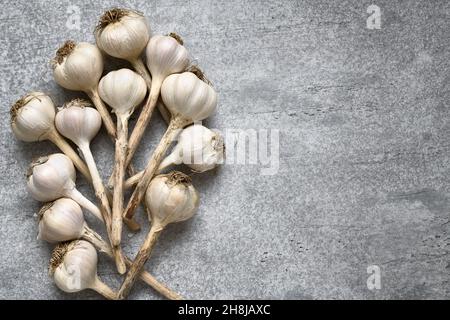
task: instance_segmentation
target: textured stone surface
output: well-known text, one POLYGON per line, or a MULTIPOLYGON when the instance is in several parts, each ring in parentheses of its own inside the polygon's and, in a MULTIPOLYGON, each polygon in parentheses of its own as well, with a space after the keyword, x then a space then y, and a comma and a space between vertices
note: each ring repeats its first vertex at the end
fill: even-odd
MULTIPOLYGON (((0 203, 0 298, 62 299, 99 298, 94 292, 66 295, 54 286, 46 271, 51 245, 36 241, 37 228, 34 214, 41 205, 26 194, 24 172, 32 157, 58 151, 49 142, 31 144, 15 141, 9 127, 9 107, 21 94, 37 89, 50 93, 58 104, 82 94, 65 91, 53 83, 48 61, 66 38, 93 42, 92 30, 101 12, 114 4, 138 9, 147 15, 155 32, 164 33, 175 31, 182 35, 190 52, 214 83, 220 97, 219 111, 207 124, 215 129, 280 129, 280 165, 278 173, 272 176, 261 175, 261 165, 226 165, 216 172, 194 176, 194 182, 201 195, 201 205, 198 215, 191 221, 169 227, 160 240, 147 269, 187 298, 284 298, 288 299, 361 298, 374 299, 397 298, 450 298, 449 221, 450 188, 449 179, 450 132, 449 119, 449 54, 450 1, 374 1, 382 10, 381 30, 366 29, 367 9, 372 1, 197 1, 94 1, 3 1, 0 15, 1 154, 0 203), (370 264, 381 267, 381 289, 369 291, 366 284, 370 264), (69 5, 76 5, 81 10, 80 31, 66 28, 69 5)), ((93 141, 94 154, 106 179, 112 166, 113 148, 103 133, 93 141)), ((165 129, 161 119, 155 115, 136 160, 140 168, 165 129)), ((111 263, 101 256, 99 276, 114 287, 121 283, 111 263)), ((140 284, 132 292, 132 299, 160 299, 153 291, 140 284)), ((125 251, 135 253, 146 232, 131 236, 126 235, 125 251)), ((93 200, 89 186, 80 177, 78 187, 93 200)), ((90 224, 100 231, 101 227, 89 218, 90 224)))

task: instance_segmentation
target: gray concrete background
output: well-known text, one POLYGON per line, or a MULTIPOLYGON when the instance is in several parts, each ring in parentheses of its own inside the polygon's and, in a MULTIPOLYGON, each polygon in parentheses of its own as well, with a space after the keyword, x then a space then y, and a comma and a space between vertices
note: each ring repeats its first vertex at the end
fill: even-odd
MULTIPOLYGON (((3 1, 0 13, 1 154, 0 202, 0 299, 72 299, 99 298, 96 293, 65 294, 58 290, 46 274, 51 245, 36 241, 37 228, 34 214, 41 206, 26 194, 24 172, 32 158, 58 151, 48 142, 29 144, 16 141, 9 128, 9 107, 16 99, 28 91, 39 89, 50 93, 58 104, 81 94, 64 91, 53 82, 48 62, 60 44, 70 38, 79 41, 93 41, 92 29, 102 11, 114 5, 138 9, 146 14, 155 33, 177 32, 184 37, 188 49, 214 83, 220 98, 218 113, 207 122, 213 128, 280 129, 280 170, 275 176, 262 176, 258 165, 227 165, 212 173, 194 176, 194 182, 201 195, 201 205, 197 216, 189 222, 169 227, 160 240, 147 269, 187 298, 352 299, 421 299, 450 298, 449 141, 449 53, 450 1, 280 1, 95 1, 3 1), (383 10, 381 30, 366 29, 367 7, 373 2, 383 10), (369 291, 366 284, 370 264, 381 267, 381 289, 369 291), (77 5, 82 14, 80 31, 66 28, 69 5, 77 5)), ((155 116, 136 160, 137 167, 143 167, 146 158, 163 133, 164 126, 159 117, 155 116)), ((102 133, 92 145, 104 178, 109 175, 113 159, 113 147, 102 133)), ((101 256, 98 275, 116 288, 121 283, 110 262, 101 256)), ((125 234, 125 249, 130 255, 135 253, 146 230, 134 236, 125 234)), ((151 289, 139 284, 132 292, 132 299, 160 299, 151 289)), ((93 200, 93 192, 80 177, 78 188, 93 200)), ((99 225, 88 219, 92 226, 100 231, 99 225)))

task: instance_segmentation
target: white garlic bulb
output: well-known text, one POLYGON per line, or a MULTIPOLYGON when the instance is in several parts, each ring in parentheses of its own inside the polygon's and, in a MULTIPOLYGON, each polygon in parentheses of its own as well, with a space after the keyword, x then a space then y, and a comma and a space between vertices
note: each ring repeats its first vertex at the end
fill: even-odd
POLYGON ((174 148, 169 156, 168 156, 162 161, 158 170, 161 171, 171 165, 184 163, 196 172, 203 172, 214 169, 219 164, 223 163, 224 157, 224 147, 223 138, 220 134, 209 129, 201 125, 195 124, 184 129, 179 136, 177 145, 174 148))
POLYGON ((99 112, 95 109, 90 107, 91 103, 85 100, 79 99, 74 99, 60 108, 55 118, 55 123, 56 127, 61 134, 71 140, 78 146, 89 144, 92 139, 96 136, 100 129, 102 122, 99 112))
POLYGON ((154 178, 151 182, 145 194, 145 199, 148 211, 149 217, 152 223, 151 228, 137 254, 118 292, 118 297, 121 299, 127 296, 144 265, 149 258, 158 238, 160 234, 168 224, 184 221, 192 217, 198 209, 199 201, 199 197, 197 192, 193 186, 189 177, 183 173, 174 171, 168 174, 160 175, 154 178))
POLYGON ((98 260, 97 253, 93 245, 86 241, 82 240, 76 240, 69 243, 64 243, 57 246, 53 251, 49 269, 50 273, 53 277, 55 283, 62 291, 70 293, 77 292, 87 289, 91 289, 96 291, 109 299, 115 299, 117 294, 98 278, 97 271, 97 264, 98 260))
POLYGON ((124 68, 119 70, 110 72, 102 78, 99 84, 99 96, 111 107, 118 117, 122 115, 129 117, 134 110, 144 99, 147 91, 147 86, 143 78, 134 71, 124 68))
POLYGON ((217 104, 217 95, 214 89, 209 85, 200 79, 194 74, 190 72, 186 72, 179 74, 173 74, 167 77, 164 81, 161 90, 161 96, 164 103, 173 116, 174 117, 179 117, 188 120, 190 123, 203 120, 211 115, 215 111, 217 104))
POLYGON ((184 221, 192 217, 195 213, 199 204, 199 197, 197 192, 193 186, 189 177, 181 172, 174 171, 170 173, 156 176, 151 182, 146 192, 145 199, 152 225, 158 225, 164 227, 168 224, 184 221))
POLYGON ((101 17, 96 29, 95 34, 96 41, 99 48, 111 56, 122 59, 129 60, 135 60, 139 57, 149 40, 150 36, 150 31, 148 23, 145 17, 141 14, 137 12, 118 8, 114 8, 105 12, 101 17))
POLYGON ((185 47, 179 43, 174 38, 170 36, 155 35, 150 38, 146 48, 146 58, 147 66, 151 73, 153 78, 153 82, 160 81, 162 82, 168 75, 185 71, 190 62, 188 53, 185 47))
POLYGON ((64 197, 68 197, 72 199, 95 215, 98 219, 103 220, 100 210, 77 190, 75 186, 76 173, 73 165, 70 159, 63 154, 57 153, 49 156, 41 157, 31 163, 27 173, 27 189, 34 199, 44 202, 52 201, 64 197))
POLYGON ((83 235, 85 225, 86 225, 81 207, 73 200, 68 198, 61 198, 43 206, 39 212, 39 228, 38 239, 52 243, 61 242, 78 239, 83 235))
POLYGON ((20 140, 30 142, 45 140, 54 128, 55 107, 50 97, 41 92, 32 92, 18 100, 12 107, 10 112, 11 116, 11 127, 16 137, 20 140))
POLYGON ((57 52, 54 61, 54 77, 56 82, 63 87, 70 90, 87 92, 96 87, 103 71, 103 58, 100 51, 96 46, 89 43, 82 42, 77 44, 75 42, 68 40, 57 52))
POLYGON ((71 161, 65 155, 58 153, 49 156, 41 157, 34 161, 31 165, 27 174, 28 178, 27 184, 28 190, 36 200, 45 202, 54 200, 63 196, 69 190, 73 189, 76 176, 75 170, 71 161))

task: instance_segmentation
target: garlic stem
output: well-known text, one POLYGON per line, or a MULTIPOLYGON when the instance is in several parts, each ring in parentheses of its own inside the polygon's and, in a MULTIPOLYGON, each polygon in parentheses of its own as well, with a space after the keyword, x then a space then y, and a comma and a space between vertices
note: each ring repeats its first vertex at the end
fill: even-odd
POLYGON ((97 87, 89 91, 86 92, 86 93, 92 101, 100 114, 103 121, 103 123, 109 135, 115 140, 116 132, 115 126, 110 113, 109 112, 106 106, 102 100, 101 99, 98 93, 98 89, 97 87))
POLYGON ((124 188, 125 190, 130 189, 134 186, 142 179, 144 172, 145 171, 141 171, 126 180, 124 183, 124 188))
POLYGON ((172 142, 176 137, 179 132, 188 122, 182 118, 174 116, 172 119, 165 133, 160 142, 154 151, 148 163, 141 179, 137 185, 132 195, 124 212, 124 217, 128 219, 132 218, 137 207, 142 200, 146 190, 152 178, 156 172, 167 150, 172 142))
POLYGON ((145 263, 149 258, 160 234, 164 228, 164 226, 158 224, 154 224, 151 228, 134 261, 130 267, 128 272, 119 290, 118 295, 118 299, 124 299, 129 293, 131 289, 142 269, 145 263))
MULTIPOLYGON (((152 88, 152 82, 150 74, 148 71, 141 58, 139 58, 136 60, 130 61, 133 67, 144 79, 150 91, 152 88)), ((157 103, 157 107, 162 117, 167 124, 170 122, 171 116, 169 112, 162 103, 157 103)))
MULTIPOLYGON (((171 290, 154 278, 151 274, 144 270, 140 274, 140 279, 144 282, 150 286, 156 291, 165 297, 171 300, 182 300, 181 296, 175 292, 171 290)), ((86 240, 93 244, 99 251, 104 253, 110 257, 110 259, 114 257, 110 247, 101 237, 101 236, 87 226, 85 226, 84 231, 82 235, 82 239, 86 240)), ((132 266, 132 261, 125 256, 125 262, 128 266, 132 266)))
POLYGON ((76 188, 74 188, 67 192, 67 196, 77 202, 80 206, 84 208, 90 212, 96 217, 100 220, 103 221, 103 219, 100 211, 96 205, 94 204, 80 193, 76 188))
MULTIPOLYGON (((84 143, 79 146, 83 154, 91 174, 96 197, 100 205, 100 211, 104 221, 108 236, 113 243, 112 228, 112 221, 111 217, 112 215, 110 207, 105 188, 99 173, 94 159, 88 143, 84 143)), ((118 272, 123 275, 126 271, 126 267, 122 253, 120 247, 113 246, 114 255, 118 272)))
POLYGON ((112 246, 120 246, 122 230, 122 215, 124 198, 123 193, 123 189, 125 173, 125 162, 127 147, 128 125, 128 116, 117 114, 117 135, 115 151, 114 181, 113 203, 112 214, 112 246))
POLYGON ((128 149, 125 164, 126 168, 129 165, 135 153, 144 133, 146 128, 148 124, 159 97, 162 81, 154 78, 151 87, 149 97, 144 107, 143 107, 135 126, 130 136, 128 144, 128 149))
POLYGON ((90 183, 92 180, 89 170, 85 163, 83 161, 64 138, 59 134, 54 127, 48 134, 48 139, 53 143, 66 155, 71 159, 75 166, 83 175, 90 183))
POLYGON ((97 292, 103 296, 107 299, 112 300, 117 300, 117 294, 108 286, 97 277, 99 276, 96 276, 96 278, 94 282, 91 287, 91 289, 97 292))
MULTIPOLYGON (((175 164, 177 159, 175 154, 171 154, 163 160, 159 166, 157 172, 156 170, 155 174, 159 174, 160 173, 167 168, 175 164)), ((124 185, 124 190, 130 189, 138 183, 142 178, 144 174, 144 171, 141 171, 125 180, 124 185)))
POLYGON ((112 258, 114 257, 110 246, 103 240, 101 236, 89 227, 86 224, 83 229, 83 234, 82 232, 81 238, 89 242, 96 247, 98 251, 105 253, 107 255, 112 258))

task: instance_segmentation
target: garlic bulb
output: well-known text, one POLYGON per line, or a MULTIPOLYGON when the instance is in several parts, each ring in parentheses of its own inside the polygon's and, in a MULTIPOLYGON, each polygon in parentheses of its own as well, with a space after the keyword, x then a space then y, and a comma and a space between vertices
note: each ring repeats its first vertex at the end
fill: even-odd
POLYGON ((193 186, 189 177, 182 172, 172 171, 174 172, 157 176, 152 180, 147 190, 145 199, 147 206, 149 215, 153 225, 164 228, 167 224, 179 222, 186 220, 192 217, 198 208, 199 202, 199 197, 197 192, 193 186))
POLYGON ((63 87, 70 90, 85 92, 93 102, 100 114, 107 130, 109 134, 113 137, 115 136, 115 127, 111 117, 106 107, 99 97, 97 86, 103 71, 103 58, 99 49, 94 45, 82 42, 77 44, 73 41, 69 40, 58 50, 54 59, 54 77, 56 82, 63 87))
POLYGON ((171 36, 154 35, 150 40, 146 48, 146 56, 147 66, 151 73, 154 81, 158 80, 162 82, 170 74, 182 72, 189 66, 190 60, 186 48, 171 36))
MULTIPOLYGON (((55 119, 55 124, 59 132, 74 142, 80 149, 85 159, 91 175, 96 197, 100 206, 100 211, 104 221, 108 235, 111 240, 111 229, 112 223, 110 206, 106 191, 90 148, 90 142, 99 131, 101 124, 101 117, 99 113, 96 109, 89 107, 91 104, 87 101, 79 99, 75 99, 64 105, 58 112, 55 119)), ((125 263, 120 248, 114 247, 114 255, 116 258, 116 262, 119 273, 123 274, 126 270, 125 263)))
POLYGON ((11 108, 10 112, 11 120, 11 127, 13 132, 18 139, 27 142, 33 142, 37 141, 48 140, 52 142, 71 159, 79 171, 90 181, 91 179, 88 169, 78 155, 67 142, 58 132, 55 127, 55 107, 50 97, 41 92, 32 92, 19 99, 11 108))
POLYGON ((224 147, 223 138, 220 134, 200 125, 195 124, 184 129, 178 138, 178 142, 169 156, 166 157, 161 163, 158 170, 160 172, 171 165, 184 163, 196 172, 203 172, 214 169, 219 164, 223 163, 224 155, 224 147))
POLYGON ((109 104, 117 115, 117 135, 115 153, 114 178, 114 186, 111 231, 112 235, 111 239, 113 247, 120 247, 122 228, 122 216, 124 196, 123 195, 123 186, 125 174, 125 162, 128 144, 128 120, 134 110, 144 99, 147 91, 147 87, 143 78, 136 73, 128 69, 119 69, 121 70, 111 72, 100 80, 99 89, 99 93, 103 100, 109 104))
POLYGON ((99 113, 96 109, 92 108, 92 104, 88 101, 80 99, 74 99, 67 103, 61 108, 59 110, 55 118, 55 123, 56 127, 61 134, 75 143, 79 147, 85 145, 89 145, 90 141, 96 136, 100 129, 102 121, 99 113))
POLYGON ((131 289, 139 273, 150 256, 153 248, 162 230, 169 224, 184 221, 192 217, 198 209, 199 201, 199 197, 197 192, 193 186, 189 177, 183 173, 174 171, 168 174, 156 176, 152 181, 146 193, 146 202, 152 225, 151 229, 142 245, 121 286, 118 293, 118 297, 122 299, 126 297, 131 289))
POLYGON ((63 197, 67 197, 71 198, 88 210, 102 221, 100 210, 91 202, 87 199, 76 189, 75 185, 76 173, 73 165, 70 159, 63 154, 57 153, 49 156, 41 157, 31 163, 27 173, 27 189, 35 200, 45 202, 52 201, 63 197))
MULTIPOLYGON (((88 227, 83 215, 81 208, 76 202, 68 198, 61 198, 53 202, 44 205, 39 212, 39 232, 38 239, 53 243, 81 239, 88 241, 98 250, 107 254, 111 259, 115 258, 109 244, 104 241, 100 235, 88 227)), ((140 275, 141 280, 143 281, 167 298, 178 300, 182 298, 179 295, 166 287, 147 272, 143 271, 140 275)), ((131 265, 131 260, 125 257, 126 264, 131 265)))
POLYGON ((33 92, 18 100, 12 107, 10 112, 11 116, 11 126, 14 133, 18 139, 27 142, 32 142, 45 140, 54 128, 55 107, 50 97, 41 92, 33 92))
POLYGON ((110 72, 102 78, 99 84, 99 93, 101 98, 112 108, 113 112, 117 114, 117 116, 130 116, 134 110, 144 99, 147 92, 147 87, 143 78, 136 73, 128 69, 125 68, 110 72))
POLYGON ((185 47, 181 45, 171 36, 154 35, 149 41, 146 50, 146 57, 147 65, 152 75, 152 83, 149 97, 140 114, 135 127, 130 137, 127 157, 125 165, 128 166, 140 142, 152 115, 154 109, 157 104, 160 93, 161 86, 165 78, 171 74, 184 71, 189 66, 189 56, 185 47))
POLYGON ((87 289, 91 289, 96 291, 108 299, 116 299, 116 293, 99 279, 97 272, 97 265, 98 259, 96 250, 89 242, 82 240, 76 240, 68 243, 63 243, 59 245, 54 249, 50 262, 49 272, 58 288, 65 292, 71 293, 81 291, 87 289))
POLYGON ((96 46, 89 43, 82 42, 77 44, 73 41, 69 40, 57 51, 54 61, 54 68, 53 72, 56 83, 69 90, 76 91, 89 91, 96 87, 103 71, 103 58, 100 51, 96 46))
POLYGON ((203 120, 210 116, 215 110, 217 103, 217 96, 215 90, 209 85, 200 79, 194 74, 190 72, 185 72, 180 74, 174 74, 167 77, 164 81, 161 90, 162 99, 167 108, 171 112, 173 117, 179 117, 186 120, 186 122, 191 123, 203 120))
POLYGON ((69 198, 60 198, 43 206, 39 212, 39 228, 38 239, 53 243, 61 242, 78 239, 83 235, 86 225, 81 208, 75 201, 69 198))
POLYGON ((127 219, 131 219, 139 203, 141 202, 145 192, 152 178, 159 166, 169 146, 182 128, 194 122, 203 120, 211 115, 215 110, 217 103, 217 95, 214 89, 191 72, 185 72, 181 74, 173 74, 167 77, 164 81, 161 90, 161 96, 168 109, 171 113, 172 117, 166 132, 151 157, 147 165, 142 178, 137 185, 131 197, 125 210, 124 215, 127 219))
POLYGON ((114 8, 105 12, 100 19, 95 32, 95 36, 97 44, 101 50, 114 57, 131 61, 138 58, 149 41, 150 35, 150 31, 148 23, 145 17, 141 14, 137 12, 125 9, 118 8, 114 8))

